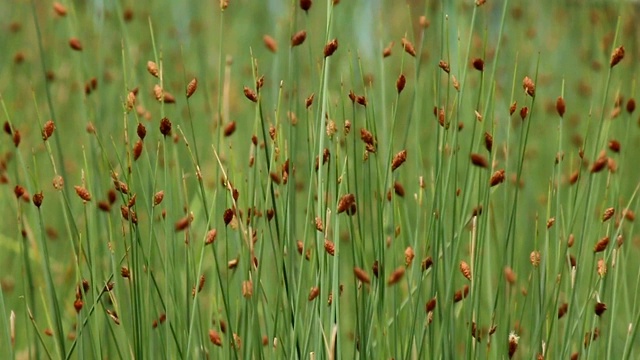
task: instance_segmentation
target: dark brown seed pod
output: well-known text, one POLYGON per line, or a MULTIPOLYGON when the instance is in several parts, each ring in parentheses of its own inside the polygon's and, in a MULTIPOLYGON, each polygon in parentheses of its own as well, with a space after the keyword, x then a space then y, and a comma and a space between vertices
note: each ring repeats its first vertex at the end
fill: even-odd
POLYGON ((375 277, 378 278, 379 276, 380 268, 379 261, 377 260, 375 260, 372 266, 372 271, 375 277))
POLYGON ((153 203, 154 206, 156 206, 160 204, 163 200, 164 196, 164 192, 162 189, 154 194, 153 203))
POLYGON ((563 117, 564 114, 566 109, 566 106, 564 98, 561 96, 557 98, 556 105, 556 110, 559 116, 562 117, 563 117))
POLYGON ((401 41, 403 48, 405 51, 405 52, 414 57, 416 56, 416 51, 413 45, 408 39, 403 37, 401 41))
POLYGON ((370 278, 368 274, 361 268, 357 267, 353 267, 355 268, 353 269, 355 277, 362 282, 368 284, 370 283, 370 278))
POLYGON ((42 138, 45 142, 46 141, 52 136, 55 129, 56 128, 54 123, 52 120, 48 120, 44 125, 42 131, 42 138))
POLYGON ((493 138, 493 137, 490 133, 486 132, 485 131, 484 137, 485 147, 490 154, 492 152, 493 138))
POLYGON ((473 152, 470 156, 471 161, 473 165, 483 168, 487 168, 488 167, 488 163, 487 159, 483 156, 479 154, 473 152))
POLYGON ((305 105, 307 109, 313 104, 313 102, 315 94, 313 92, 312 94, 308 96, 305 100, 305 105))
POLYGON ((235 131, 236 129, 236 122, 234 121, 230 121, 224 128, 224 132, 223 132, 225 137, 231 136, 235 131))
POLYGON ((601 316, 607 309, 607 308, 606 304, 601 302, 597 302, 594 309, 595 313, 597 316, 601 316))
POLYGON ((122 205, 121 208, 121 214, 124 220, 129 221, 130 221, 134 224, 137 224, 138 220, 137 221, 137 216, 135 212, 124 205, 122 205))
POLYGON ((625 55, 625 51, 624 46, 620 46, 613 50, 611 57, 610 63, 610 67, 612 68, 618 64, 624 57, 625 55))
POLYGON ((427 313, 432 312, 435 308, 437 304, 437 302, 436 297, 434 297, 427 301, 425 308, 427 313))
POLYGON ((75 38, 71 38, 69 41, 69 45, 71 48, 72 49, 76 51, 82 51, 83 47, 79 39, 75 38))
POLYGON ((529 111, 528 107, 525 106, 520 109, 520 116, 523 121, 525 120, 527 116, 529 111))
POLYGON ((513 332, 509 334, 508 341, 508 351, 509 359, 513 358, 514 355, 517 350, 518 347, 519 337, 513 332))
POLYGON ((258 97, 256 93, 248 87, 246 86, 244 86, 243 91, 246 98, 255 103, 258 101, 258 97))
POLYGON ((300 0, 299 5, 300 3, 300 8, 306 12, 311 8, 312 4, 312 0, 300 0))
POLYGON ((269 35, 264 35, 263 37, 263 41, 268 50, 272 52, 272 53, 276 53, 277 51, 277 43, 275 39, 269 35))
POLYGON ((161 134, 165 137, 171 134, 172 125, 170 120, 167 118, 165 117, 161 119, 160 124, 160 130, 161 134))
POLYGON ((560 319, 565 315, 568 310, 568 303, 565 302, 560 305, 558 311, 558 319, 560 319))
POLYGON ((516 110, 517 106, 517 102, 515 101, 510 105, 509 110, 510 116, 512 116, 516 110))
POLYGON ((209 245, 213 243, 215 240, 217 236, 217 231, 216 229, 212 229, 208 231, 205 237, 205 245, 209 245))
POLYGON ((396 268, 390 275, 387 281, 387 286, 391 286, 399 282, 403 277, 405 273, 405 267, 403 266, 399 266, 401 267, 396 268))
POLYGON ((194 94, 197 89, 198 83, 197 78, 193 78, 188 84, 186 88, 186 97, 189 98, 194 94))
POLYGON ((334 39, 325 45, 324 50, 324 56, 325 58, 331 56, 338 48, 338 40, 336 39, 334 39))
POLYGON ((404 74, 400 74, 396 82, 396 88, 399 95, 403 90, 405 88, 406 82, 406 78, 404 74))
POLYGON ((143 141, 139 139, 134 145, 133 149, 134 161, 138 160, 143 150, 143 141))
POLYGON ((122 277, 125 278, 130 278, 130 269, 128 267, 124 266, 122 266, 120 272, 122 277))
POLYGON ((602 221, 605 222, 610 219, 612 218, 615 213, 615 209, 612 207, 606 209, 605 210, 602 217, 602 221))
POLYGON ((483 72, 484 68, 484 60, 479 58, 476 58, 472 60, 472 65, 474 68, 475 69, 481 72, 483 72))
POLYGON ((18 199, 22 197, 26 192, 26 190, 23 186, 17 185, 14 188, 14 194, 18 199))
POLYGON ((87 189, 83 187, 79 186, 74 186, 76 193, 83 201, 87 202, 91 200, 91 196, 87 189))
POLYGON ((421 267, 422 271, 425 271, 429 269, 433 264, 433 260, 431 256, 427 256, 429 257, 424 258, 421 263, 421 267))
POLYGON ((53 5, 54 12, 59 16, 62 17, 66 16, 67 12, 67 10, 65 6, 58 2, 54 2, 53 5))
POLYGON ((569 183, 572 185, 576 183, 578 181, 579 177, 579 170, 575 170, 574 173, 573 171, 569 177, 569 183))
POLYGON ((177 232, 185 230, 189 225, 192 219, 192 217, 188 215, 178 220, 175 224, 175 231, 177 232))
POLYGON ((606 237, 604 237, 597 242, 594 247, 594 253, 596 253, 604 251, 607 247, 609 243, 610 239, 607 235, 606 237))
POLYGON ((33 204, 38 208, 40 208, 42 204, 44 196, 43 196, 42 192, 37 192, 39 193, 35 193, 32 198, 33 204))
POLYGON ((210 331, 209 329, 209 338, 212 344, 216 345, 214 346, 222 347, 222 340, 220 334, 215 330, 211 329, 210 331))
POLYGON ((146 135, 146 130, 145 126, 141 123, 138 123, 136 131, 137 131, 137 134, 140 140, 144 140, 144 139, 146 135))
POLYGON ((402 150, 395 155, 394 156, 392 160, 392 164, 391 165, 392 171, 394 171, 402 165, 406 160, 407 156, 407 152, 406 150, 402 150))
POLYGON ((234 216, 234 213, 232 209, 229 208, 225 210, 223 214, 223 220, 226 226, 227 224, 227 227, 232 220, 234 216))
POLYGON ((295 47, 301 45, 305 41, 307 33, 303 30, 296 32, 291 38, 291 47, 295 47))
POLYGON ((606 155, 605 151, 603 149, 600 154, 598 158, 594 162, 592 165, 591 170, 590 168, 591 173, 597 173, 604 169, 608 162, 608 158, 606 155))
POLYGON ((397 181, 395 181, 393 186, 395 194, 400 197, 404 197, 405 195, 405 190, 401 183, 397 181))
POLYGON ((454 295, 453 299, 454 303, 456 303, 462 300, 468 296, 469 292, 469 287, 468 285, 464 285, 463 288, 460 289, 455 292, 454 295))
POLYGON ((329 255, 334 256, 335 254, 335 245, 332 241, 328 240, 325 240, 324 242, 324 246, 325 250, 329 255))
POLYGON ((489 182, 490 186, 491 187, 495 186, 503 182, 505 178, 505 170, 499 170, 495 172, 494 173, 491 177, 489 182))
POLYGON ((636 103, 634 99, 633 98, 629 98, 626 105, 626 109, 629 114, 632 114, 634 111, 636 107, 636 103))
POLYGON ((313 301, 319 295, 320 291, 319 287, 312 287, 310 290, 309 296, 308 297, 308 301, 313 301))
POLYGON ((616 153, 620 152, 620 147, 621 149, 620 142, 616 140, 611 140, 608 145, 609 149, 614 152, 616 153))

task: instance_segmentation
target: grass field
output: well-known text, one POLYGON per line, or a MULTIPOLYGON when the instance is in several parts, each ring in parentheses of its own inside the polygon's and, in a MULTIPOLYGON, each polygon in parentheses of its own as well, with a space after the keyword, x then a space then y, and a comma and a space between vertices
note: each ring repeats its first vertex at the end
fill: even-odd
POLYGON ((140 359, 355 359, 634 359, 640 352, 637 324, 640 320, 640 237, 635 228, 640 174, 635 154, 640 134, 635 102, 640 53, 639 13, 634 4, 610 1, 383 1, 379 0, 59 1, 14 0, 1 3, 0 112, 4 131, 0 136, 0 259, 0 352, 3 358, 140 359))

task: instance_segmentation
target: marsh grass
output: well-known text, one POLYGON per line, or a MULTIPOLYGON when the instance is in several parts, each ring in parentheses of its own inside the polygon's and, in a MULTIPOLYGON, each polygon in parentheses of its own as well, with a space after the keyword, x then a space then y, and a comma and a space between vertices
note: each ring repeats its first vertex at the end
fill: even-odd
POLYGON ((1 213, 0 240, 4 270, 0 275, 0 350, 7 358, 405 358, 632 358, 638 351, 638 240, 634 224, 639 184, 634 154, 638 123, 634 97, 638 48, 633 20, 637 10, 631 4, 588 2, 437 2, 311 1, 261 2, 47 3, 21 1, 0 5, 6 35, 0 42, 7 55, 0 59, 0 99, 3 129, 0 164, 1 213))

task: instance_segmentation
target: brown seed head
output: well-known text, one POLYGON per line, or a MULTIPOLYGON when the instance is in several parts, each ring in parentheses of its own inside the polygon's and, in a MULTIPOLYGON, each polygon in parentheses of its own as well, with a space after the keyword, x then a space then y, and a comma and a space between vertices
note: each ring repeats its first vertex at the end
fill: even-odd
POLYGON ((124 278, 129 278, 131 274, 129 268, 125 266, 122 266, 121 269, 121 276, 124 278))
POLYGON ((479 58, 476 58, 472 60, 472 65, 474 68, 475 69, 481 72, 484 70, 484 60, 479 58))
POLYGON ((295 47, 300 45, 305 41, 307 33, 303 30, 296 32, 291 38, 291 47, 295 47))
POLYGON ((615 140, 611 140, 608 145, 609 149, 614 152, 617 153, 620 151, 621 146, 619 141, 615 140))
POLYGON ((634 111, 636 107, 636 103, 634 99, 633 98, 629 98, 626 105, 626 109, 629 114, 632 114, 634 111))
POLYGON ((349 193, 350 194, 346 194, 339 199, 337 209, 337 213, 339 214, 349 209, 351 205, 355 202, 355 197, 353 194, 349 193))
POLYGON ((488 162, 487 160, 483 155, 475 153, 472 153, 470 156, 472 164, 479 167, 483 168, 487 168, 488 166, 488 162))
POLYGON ((217 231, 216 229, 212 229, 208 231, 205 237, 205 245, 209 245, 213 243, 215 240, 217 236, 217 231))
POLYGON ((75 309, 77 313, 79 313, 83 307, 83 300, 80 298, 76 298, 76 300, 74 302, 74 309, 75 309))
POLYGON ((615 209, 612 207, 606 209, 605 210, 602 217, 602 221, 605 222, 610 219, 612 218, 615 213, 615 209))
POLYGON ((143 150, 143 144, 142 140, 137 140, 137 141, 134 145, 133 149, 134 161, 139 159, 138 158, 140 157, 143 150))
POLYGON ((255 103, 258 101, 258 97, 256 93, 248 87, 246 86, 244 86, 243 91, 246 98, 255 103))
POLYGON ((319 295, 320 291, 319 287, 312 287, 310 290, 309 296, 308 297, 308 301, 312 301, 319 295))
POLYGON ((505 267, 504 272, 505 279, 508 283, 513 285, 516 282, 517 278, 516 274, 515 273, 511 267, 505 267))
POLYGON ((395 194, 400 197, 404 197, 405 195, 405 190, 401 183, 397 181, 395 181, 393 186, 395 194))
POLYGON ((38 208, 40 208, 42 204, 43 198, 44 198, 42 192, 39 192, 34 194, 32 200, 34 205, 38 208))
POLYGON ((216 330, 212 329, 210 330, 209 331, 209 338, 211 342, 212 343, 217 346, 220 347, 222 346, 222 340, 220 335, 216 330))
POLYGON ((160 127, 159 127, 161 134, 165 137, 171 134, 172 125, 170 120, 167 118, 165 117, 161 119, 160 123, 160 127))
POLYGON ((175 231, 177 232, 185 230, 189 225, 193 217, 189 215, 186 216, 178 220, 175 224, 175 231))
POLYGON ((225 125, 224 130, 223 132, 225 137, 229 137, 230 136, 235 132, 236 128, 236 122, 234 121, 232 121, 225 125))
POLYGON ((74 186, 76 193, 83 201, 87 202, 91 200, 91 196, 87 189, 83 187, 79 186, 74 186))
POLYGON ((331 56, 338 48, 338 43, 337 39, 334 39, 325 45, 324 50, 324 54, 325 58, 331 56))
POLYGON ((495 172, 494 173, 490 179, 490 187, 496 186, 497 185, 503 182, 505 178, 505 170, 499 170, 495 172))
POLYGON ((403 48, 405 51, 405 52, 414 57, 416 56, 416 51, 413 45, 407 38, 403 37, 401 41, 403 48))
POLYGON ((596 243, 594 247, 594 253, 598 253, 604 251, 607 247, 609 243, 610 239, 608 236, 605 236, 596 243))
POLYGON ((523 80, 523 87, 527 95, 534 97, 535 95, 535 85, 532 79, 527 76, 525 76, 525 78, 523 80))
POLYGON ((54 12, 59 16, 63 17, 66 16, 67 12, 67 10, 65 6, 58 2, 54 2, 53 5, 54 12))
POLYGON ((517 102, 515 101, 510 105, 509 110, 510 116, 513 115, 513 114, 516 110, 517 106, 517 102))
POLYGON ((55 129, 56 128, 54 123, 52 120, 48 120, 44 125, 42 131, 42 138, 45 142, 46 141, 51 137, 55 129))
POLYGON ((272 53, 276 53, 277 51, 277 43, 275 39, 269 35, 264 35, 263 37, 263 41, 268 50, 272 52, 272 53))
POLYGON ((566 313, 568 309, 568 303, 565 302, 560 305, 558 309, 558 319, 562 318, 566 313))
POLYGON ((306 12, 311 8, 312 4, 312 0, 300 0, 299 5, 300 3, 300 8, 306 12))
POLYGON ((392 48, 394 44, 393 40, 392 42, 390 42, 388 46, 383 49, 383 58, 385 58, 391 55, 392 51, 392 48))
POLYGON ((405 88, 406 82, 406 78, 404 74, 400 74, 396 82, 396 88, 399 95, 403 90, 405 88))
POLYGON ((155 62, 151 61, 148 61, 147 64, 147 71, 153 76, 157 78, 159 78, 159 70, 158 66, 155 62))
POLYGON ((415 253, 412 247, 410 246, 408 246, 405 250, 404 254, 405 256, 405 266, 409 267, 411 264, 415 256, 415 253))
POLYGON ((353 269, 355 277, 362 282, 368 284, 370 283, 370 278, 368 274, 363 269, 358 267, 354 267, 354 269, 353 269))
POLYGON ((607 271, 607 268, 606 263, 604 259, 599 259, 597 262, 597 271, 598 275, 602 278, 604 277, 607 271))
POLYGON ((396 268, 390 275, 388 279, 387 284, 389 286, 391 286, 397 283, 401 280, 405 273, 405 267, 401 266, 401 267, 396 268))
POLYGON ((82 51, 83 47, 79 39, 75 38, 71 38, 69 41, 69 45, 71 48, 72 49, 76 51, 82 51))
POLYGON ((591 173, 597 173, 604 169, 608 162, 608 158, 604 150, 602 150, 599 156, 596 160, 592 165, 590 169, 591 173))
POLYGON ((624 46, 620 46, 613 50, 611 57, 610 63, 610 67, 612 68, 618 64, 624 57, 625 55, 625 51, 624 46))
POLYGON ((538 251, 532 251, 530 254, 530 260, 531 264, 535 267, 538 267, 541 261, 540 254, 538 251))
POLYGON ((427 301, 425 308, 427 313, 432 312, 435 308, 437 304, 437 302, 436 297, 434 297, 427 301))
POLYGON ((509 333, 508 342, 508 354, 510 359, 512 358, 517 350, 518 346, 519 338, 514 332, 509 333))
POLYGON ((188 84, 186 90, 186 94, 187 98, 189 98, 194 94, 197 89, 198 83, 197 78, 194 77, 188 84))
POLYGON ((228 226, 231 222, 234 216, 234 212, 232 209, 228 208, 224 211, 223 216, 223 220, 226 226, 228 226))
POLYGON ((424 15, 419 17, 419 24, 422 29, 426 29, 430 26, 430 22, 424 15))
POLYGON ((461 272, 465 278, 467 278, 470 282, 472 279, 471 269, 470 266, 464 261, 460 261, 459 267, 461 272))
POLYGON ((332 241, 325 239, 324 244, 325 251, 330 255, 333 256, 335 255, 335 245, 332 241))
POLYGON ((601 316, 607 309, 607 308, 606 304, 601 302, 597 302, 594 309, 597 316, 601 316))
POLYGON ((446 62, 444 60, 440 60, 438 66, 444 71, 448 74, 449 72, 450 74, 450 65, 446 62))
POLYGON ((163 200, 164 196, 164 192, 162 189, 154 194, 153 203, 154 206, 156 206, 160 204, 163 200))
POLYGON ((527 106, 525 106, 520 109, 520 116, 523 121, 525 120, 528 114, 529 110, 527 106))
POLYGON ((392 164, 391 165, 392 171, 394 171, 402 165, 406 160, 407 156, 407 152, 406 150, 402 150, 395 155, 394 156, 392 160, 392 164))
POLYGON ((564 98, 561 96, 560 95, 557 99, 556 104, 556 108, 557 112, 560 117, 563 117, 564 114, 566 109, 566 106, 564 98))
POLYGON ((469 293, 469 287, 468 285, 464 285, 463 288, 462 288, 458 290, 454 293, 454 297, 453 299, 454 303, 456 303, 467 297, 469 293))
POLYGON ((425 271, 429 269, 433 264, 433 260, 431 256, 427 256, 429 257, 424 258, 421 263, 421 267, 422 271, 425 271))

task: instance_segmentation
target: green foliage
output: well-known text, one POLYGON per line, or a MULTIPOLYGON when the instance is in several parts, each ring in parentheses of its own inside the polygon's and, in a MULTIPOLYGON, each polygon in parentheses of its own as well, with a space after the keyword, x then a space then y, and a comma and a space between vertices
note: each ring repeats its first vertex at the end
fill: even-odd
POLYGON ((637 334, 640 273, 634 260, 639 254, 634 220, 640 176, 632 150, 639 137, 634 101, 639 49, 635 24, 637 10, 633 4, 574 1, 487 2, 393 1, 240 1, 142 1, 38 3, 32 0, 0 3, 5 34, 0 40, 0 99, 5 132, 0 147, 1 252, 0 351, 8 358, 239 358, 384 359, 465 358, 629 358, 640 350, 637 334))

